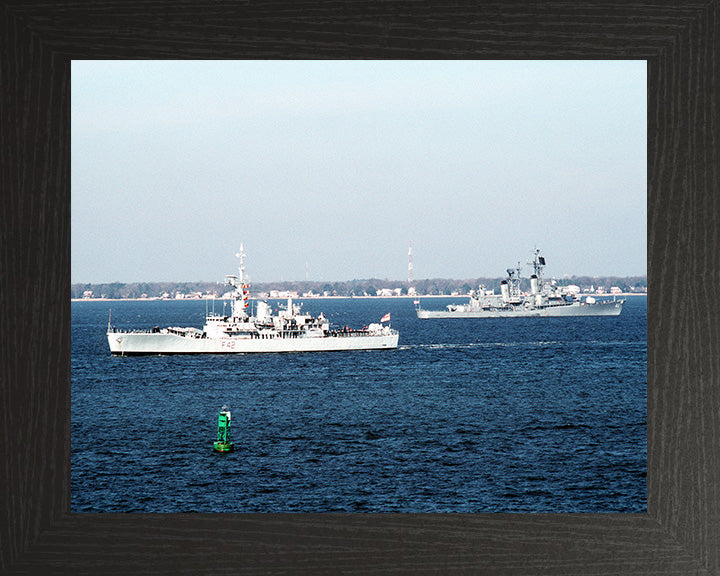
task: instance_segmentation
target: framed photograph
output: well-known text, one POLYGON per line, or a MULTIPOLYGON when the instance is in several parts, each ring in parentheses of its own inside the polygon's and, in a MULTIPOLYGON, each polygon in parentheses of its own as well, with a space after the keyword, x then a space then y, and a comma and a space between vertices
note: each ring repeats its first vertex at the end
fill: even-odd
MULTIPOLYGON (((172 18, 156 5, 84 8, 63 4, 40 8, 12 3, 1 12, 3 51, 3 188, 9 191, 3 213, 3 271, 6 356, 3 362, 3 505, 2 572, 90 573, 102 569, 123 573, 218 572, 229 573, 452 572, 613 574, 652 570, 659 574, 715 573, 720 562, 713 540, 718 502, 712 490, 717 472, 717 402, 714 394, 715 320, 710 311, 706 279, 717 275, 706 247, 712 244, 717 178, 707 159, 716 157, 713 43, 717 33, 717 3, 692 3, 670 8, 653 5, 492 5, 482 8, 432 7, 428 4, 326 6, 237 8, 176 6, 172 18), (74 62, 100 71, 98 59, 115 63, 140 59, 159 61, 251 61, 384 62, 445 60, 460 71, 473 61, 507 61, 510 67, 524 63, 597 62, 598 72, 645 60, 647 83, 647 221, 638 223, 638 240, 647 233, 647 495, 644 501, 637 442, 624 453, 586 458, 587 463, 622 457, 629 486, 597 486, 604 502, 575 500, 568 491, 559 511, 539 486, 506 486, 502 503, 457 488, 478 481, 464 461, 438 461, 425 471, 450 468, 444 479, 424 478, 431 494, 412 493, 420 477, 395 482, 394 500, 376 500, 380 484, 354 487, 355 499, 327 495, 330 507, 318 497, 311 506, 276 505, 279 491, 253 489, 253 495, 264 494, 255 506, 237 507, 243 484, 219 468, 202 482, 217 482, 221 505, 176 506, 174 488, 163 498, 157 484, 178 482, 175 471, 189 464, 178 450, 169 466, 148 476, 145 502, 133 484, 116 482, 134 467, 111 471, 113 480, 72 476, 76 469, 96 470, 92 458, 123 461, 128 443, 112 443, 113 406, 85 405, 82 420, 76 420, 71 395, 72 255, 81 252, 71 227, 76 206, 92 215, 83 187, 73 172, 76 144, 70 135, 75 93, 74 62), (74 500, 84 480, 97 503, 74 500), (80 433, 83 454, 73 454, 70 438, 80 433)), ((407 298, 390 301, 392 309, 363 308, 382 327, 387 313, 400 336, 398 352, 411 325, 433 326, 407 298)), ((342 420, 348 413, 333 409, 326 414, 360 435, 362 450, 403 435, 342 420)), ((137 408, 137 445, 144 445, 142 415, 163 427, 164 408, 183 400, 150 395, 151 403, 137 408)), ((577 415, 567 421, 543 421, 526 448, 531 451, 557 428, 582 437, 582 422, 577 415)), ((420 278, 421 242, 413 238, 414 271, 408 256, 408 229, 398 247, 400 267, 420 278)), ((557 378, 581 378, 558 370, 553 359, 568 349, 552 349, 545 337, 531 340, 557 378)), ((266 452, 292 447, 303 428, 290 426, 266 445, 266 452)), ((608 411, 622 406, 615 367, 606 367, 608 411)), ((421 309, 459 310, 480 293, 465 294, 453 301, 420 302, 421 309)), ((115 231, 86 239, 112 255, 122 237, 115 231)), ((294 256, 294 277, 309 279, 311 246, 294 256)), ((643 430, 641 396, 630 399, 637 411, 625 425, 608 415, 607 423, 643 430)), ((214 408, 202 425, 214 437, 223 398, 208 398, 214 408)), ((555 267, 560 263, 537 242, 543 253, 512 258, 555 267)), ((362 261, 361 277, 390 276, 386 269, 371 270, 379 254, 362 261)), ((557 295, 573 296, 562 274, 585 273, 554 269, 557 295)), ((575 298, 586 306, 603 299, 579 285, 575 298)), ((643 209, 625 194, 618 220, 643 209)), ((326 467, 321 477, 305 479, 318 493, 333 472, 326 467)), ((107 392, 112 404, 129 401, 117 386, 107 392)), ((563 389, 546 398, 557 417, 563 389)), ((111 356, 139 374, 140 362, 120 356, 111 356)), ((243 457, 240 451, 214 456, 216 464, 243 457)), ((508 305, 513 295, 498 285, 496 295, 508 305)), ((471 414, 449 433, 462 437, 471 414)), ((366 415, 372 424, 372 408, 387 408, 378 395, 366 415)), ((525 428, 540 420, 534 410, 526 412, 525 428)), ((614 339, 598 333, 603 355, 614 339)), ((530 277, 517 290, 535 296, 530 277)), ((614 140, 625 125, 607 133, 609 147, 614 140)), ((560 207, 552 220, 560 227, 565 214, 560 207)), ((616 98, 612 105, 624 110, 631 104, 616 98)), ((570 259, 573 251, 558 245, 557 252, 570 259)), ((340 492, 348 497, 354 489, 347 483, 340 492)), ((437 277, 457 275, 438 268, 437 277)), ((499 344, 478 339, 467 344, 499 344)), ((609 174, 622 163, 607 164, 609 174)), ((124 125, 119 109, 114 121, 124 125)), ((125 160, 137 153, 128 147, 125 160)))

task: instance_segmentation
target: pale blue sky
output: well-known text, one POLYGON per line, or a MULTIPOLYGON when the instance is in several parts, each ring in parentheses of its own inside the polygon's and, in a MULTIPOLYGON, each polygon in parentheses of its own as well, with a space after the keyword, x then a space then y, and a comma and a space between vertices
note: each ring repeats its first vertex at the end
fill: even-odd
POLYGON ((368 278, 407 279, 408 243, 412 239, 415 278, 499 276, 520 260, 525 270, 535 245, 546 255, 548 275, 646 275, 647 197, 646 185, 647 103, 645 61, 73 61, 72 66, 72 282, 215 281, 236 270, 239 243, 245 243, 247 271, 254 282, 306 279, 323 281, 368 278))

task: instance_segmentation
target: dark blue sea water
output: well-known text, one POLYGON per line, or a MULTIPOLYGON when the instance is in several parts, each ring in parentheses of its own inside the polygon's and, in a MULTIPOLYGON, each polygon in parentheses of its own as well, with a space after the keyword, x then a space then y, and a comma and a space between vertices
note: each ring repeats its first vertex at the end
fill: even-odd
MULTIPOLYGON (((392 312, 392 326, 400 331, 400 348, 388 351, 239 355, 111 357, 105 335, 109 310, 118 328, 184 325, 202 327, 207 304, 203 301, 79 302, 72 303, 71 506, 73 512, 627 512, 646 512, 646 442, 647 322, 645 297, 630 297, 619 318, 416 319, 411 299, 304 300, 304 311, 325 313, 335 324, 359 327, 392 312), (231 408, 235 453, 218 454, 211 451, 217 430, 217 412, 224 404, 231 408)), ((457 299, 424 299, 424 308, 441 308, 457 299)))

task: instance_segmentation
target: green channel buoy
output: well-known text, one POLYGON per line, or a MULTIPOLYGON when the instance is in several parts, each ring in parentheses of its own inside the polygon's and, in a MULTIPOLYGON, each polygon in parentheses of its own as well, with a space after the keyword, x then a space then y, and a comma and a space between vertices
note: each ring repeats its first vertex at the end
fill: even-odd
POLYGON ((218 426, 217 441, 214 442, 214 451, 224 453, 233 451, 234 445, 231 439, 230 431, 231 425, 231 413, 224 405, 218 415, 218 426))

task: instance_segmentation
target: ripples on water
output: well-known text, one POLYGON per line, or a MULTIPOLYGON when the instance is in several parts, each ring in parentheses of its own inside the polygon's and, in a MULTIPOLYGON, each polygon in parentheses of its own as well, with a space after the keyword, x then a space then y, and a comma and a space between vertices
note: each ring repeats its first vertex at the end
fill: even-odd
MULTIPOLYGON (((388 310, 400 332, 400 347, 394 351, 240 355, 111 357, 105 336, 109 308, 118 328, 147 328, 157 325, 203 325, 205 302, 80 302, 72 304, 72 367, 71 506, 73 511, 212 512, 384 512, 641 512, 646 511, 646 298, 632 297, 619 318, 416 319, 410 299, 305 300, 304 309, 314 314, 324 311, 335 324, 357 326, 378 320, 388 310), (231 408, 236 452, 224 455, 212 453, 219 409, 224 403, 231 408)), ((424 307, 440 308, 453 300, 427 300, 424 307)))

